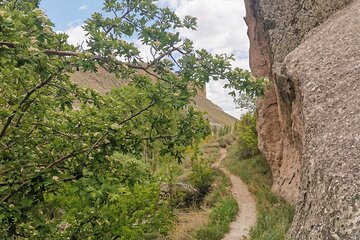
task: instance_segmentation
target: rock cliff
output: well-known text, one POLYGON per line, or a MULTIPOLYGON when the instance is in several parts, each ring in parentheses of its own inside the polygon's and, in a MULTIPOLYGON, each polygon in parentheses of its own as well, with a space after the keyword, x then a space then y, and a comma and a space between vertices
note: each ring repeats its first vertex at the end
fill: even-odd
POLYGON ((290 236, 294 239, 360 239, 360 79, 360 0, 245 0, 247 11, 246 21, 249 28, 248 33, 250 40, 250 65, 254 76, 267 76, 273 81, 273 86, 257 104, 259 140, 259 147, 269 162, 273 172, 273 190, 295 204, 297 208, 294 221, 290 230, 290 236))

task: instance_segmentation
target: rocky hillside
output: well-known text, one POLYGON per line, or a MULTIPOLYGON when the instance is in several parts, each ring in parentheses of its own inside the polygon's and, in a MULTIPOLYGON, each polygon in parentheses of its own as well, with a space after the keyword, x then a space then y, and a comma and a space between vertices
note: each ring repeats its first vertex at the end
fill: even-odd
POLYGON ((273 81, 273 85, 264 98, 258 101, 258 118, 259 146, 270 164, 273 172, 273 190, 298 206, 290 232, 292 239, 360 239, 360 233, 360 84, 360 0, 321 0, 317 1, 299 0, 245 0, 247 11, 246 21, 249 28, 248 32, 250 40, 250 63, 253 74, 258 77, 263 76, 269 77, 273 81))
MULTIPOLYGON (((109 73, 103 69, 99 67, 98 72, 94 73, 86 72, 88 73, 78 72, 74 73, 71 78, 74 82, 83 87, 87 88, 91 88, 96 90, 103 94, 109 91, 114 87, 118 87, 122 85, 126 84, 126 81, 118 79, 114 75, 109 73)), ((208 118, 212 126, 218 126, 233 125, 238 120, 230 115, 224 112, 220 107, 216 105, 206 98, 206 92, 200 92, 199 95, 194 98, 194 105, 198 110, 203 111, 207 113, 206 117, 208 118)))

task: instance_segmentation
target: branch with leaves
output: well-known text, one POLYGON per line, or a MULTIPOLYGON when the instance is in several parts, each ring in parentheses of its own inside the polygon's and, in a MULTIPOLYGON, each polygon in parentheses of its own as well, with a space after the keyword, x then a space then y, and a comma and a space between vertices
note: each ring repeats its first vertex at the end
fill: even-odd
POLYGON ((154 0, 105 0, 103 12, 94 14, 85 22, 84 29, 87 34, 86 47, 82 48, 67 44, 68 35, 53 31, 53 25, 39 7, 39 1, 4 1, 0 6, 0 198, 0 236, 10 239, 36 239, 40 236, 45 239, 65 239, 69 238, 86 239, 90 236, 100 239, 143 239, 144 234, 167 232, 164 223, 170 219, 166 202, 160 201, 159 183, 143 165, 144 149, 155 152, 157 157, 181 161, 187 148, 195 145, 210 133, 209 125, 201 113, 188 106, 192 97, 211 79, 227 79, 238 91, 253 93, 259 90, 246 72, 231 68, 232 57, 224 54, 214 55, 205 50, 195 50, 192 41, 181 37, 177 31, 184 28, 195 30, 197 20, 189 15, 181 19, 168 8, 159 8, 154 0), (71 82, 70 77, 75 71, 96 72, 101 67, 120 78, 129 83, 102 96, 92 89, 84 89, 71 82), (148 49, 149 60, 145 60, 140 49, 148 49))

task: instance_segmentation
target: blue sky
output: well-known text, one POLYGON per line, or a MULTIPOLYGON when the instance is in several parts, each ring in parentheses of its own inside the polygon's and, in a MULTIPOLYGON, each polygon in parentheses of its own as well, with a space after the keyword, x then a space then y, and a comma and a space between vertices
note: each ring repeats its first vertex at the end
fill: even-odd
POLYGON ((102 10, 102 1, 100 0, 55 0, 42 0, 40 6, 46 13, 55 25, 55 31, 65 31, 71 26, 77 26, 82 24, 84 20, 90 17, 93 12, 102 10))
MULTIPOLYGON (((249 45, 246 32, 247 28, 243 19, 245 15, 245 9, 243 0, 159 0, 159 4, 168 6, 173 9, 181 17, 188 15, 194 16, 198 18, 198 27, 197 31, 193 31, 183 30, 180 34, 193 40, 196 48, 205 48, 214 53, 223 53, 234 54, 236 58, 234 65, 242 68, 249 69, 248 58, 248 53, 249 45)), ((85 33, 81 27, 84 21, 95 11, 101 11, 102 7, 102 0, 42 0, 41 7, 52 21, 55 25, 55 30, 64 32, 69 35, 69 42, 73 44, 78 44, 85 40, 85 33)), ((207 98, 224 109, 228 113, 238 118, 242 113, 242 109, 237 109, 232 99, 223 88, 225 81, 218 81, 207 84, 207 98)))

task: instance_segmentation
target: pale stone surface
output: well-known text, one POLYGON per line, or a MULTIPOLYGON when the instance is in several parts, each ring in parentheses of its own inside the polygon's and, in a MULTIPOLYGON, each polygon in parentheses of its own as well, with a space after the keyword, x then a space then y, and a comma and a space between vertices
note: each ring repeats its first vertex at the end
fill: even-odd
POLYGON ((273 190, 290 202, 295 203, 298 198, 301 174, 300 169, 303 144, 303 122, 301 94, 295 87, 293 82, 276 75, 274 71, 277 65, 281 64, 286 55, 296 48, 307 36, 311 35, 312 30, 323 22, 331 15, 351 2, 351 0, 330 0, 324 1, 294 0, 245 0, 247 12, 246 21, 249 27, 248 32, 250 43, 250 65, 253 73, 256 77, 267 76, 274 82, 275 88, 270 90, 263 99, 259 100, 257 105, 258 111, 259 148, 270 163, 273 173, 273 190))
POLYGON ((251 0, 251 2, 257 2, 258 8, 258 15, 261 19, 268 39, 270 48, 272 63, 282 62, 289 52, 296 48, 310 31, 321 24, 330 16, 351 2, 353 0, 251 0))
POLYGON ((275 91, 270 90, 264 98, 258 102, 258 117, 259 147, 270 163, 274 179, 273 190, 297 206, 296 216, 290 232, 293 239, 360 239, 360 194, 360 171, 359 167, 360 161, 360 35, 360 0, 245 0, 247 7, 247 19, 251 49, 250 65, 253 72, 268 75, 274 81, 275 91), (263 65, 270 60, 270 71, 263 65))
POLYGON ((301 92, 302 98, 301 105, 305 123, 301 190, 300 199, 293 225, 291 229, 291 236, 295 239, 360 239, 360 0, 356 0, 352 5, 337 13, 314 31, 314 35, 310 37, 297 48, 287 56, 279 71, 279 75, 289 79, 297 85, 296 89, 301 92))

